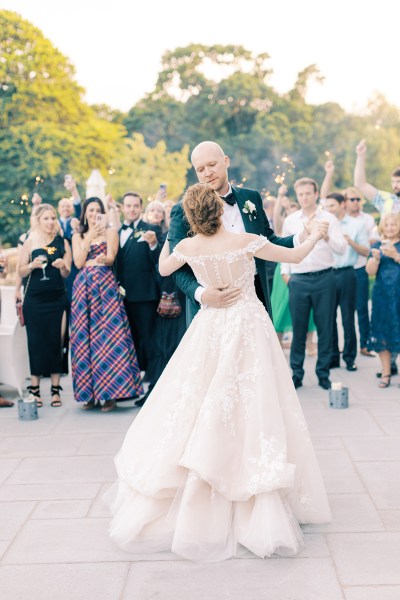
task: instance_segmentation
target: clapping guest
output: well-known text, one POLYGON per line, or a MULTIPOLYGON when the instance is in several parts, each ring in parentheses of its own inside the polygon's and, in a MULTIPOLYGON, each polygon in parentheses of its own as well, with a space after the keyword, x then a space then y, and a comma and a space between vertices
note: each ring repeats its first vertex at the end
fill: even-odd
POLYGON ((25 288, 23 309, 27 332, 29 357, 31 374, 31 384, 28 388, 36 398, 38 406, 42 406, 40 394, 40 378, 51 376, 51 406, 56 407, 61 406, 60 393, 60 374, 68 372, 68 357, 66 344, 66 317, 68 305, 64 281, 70 273, 71 261, 71 252, 69 244, 58 232, 59 227, 55 210, 51 205, 42 204, 34 211, 37 224, 24 243, 19 255, 19 275, 25 279, 25 288))
POLYGON ((116 400, 137 397, 143 391, 140 381, 140 372, 123 302, 120 296, 115 278, 111 269, 118 250, 118 235, 114 228, 106 228, 106 217, 103 203, 99 198, 93 197, 85 201, 81 217, 81 232, 73 236, 73 254, 75 263, 80 270, 74 282, 71 312, 71 346, 72 372, 75 400, 82 404, 82 409, 91 409, 100 404, 102 412, 108 412, 116 408, 116 400))
POLYGON ((390 385, 391 377, 391 353, 400 353, 400 214, 385 214, 381 219, 379 230, 383 240, 373 244, 370 257, 367 263, 366 269, 368 274, 377 276, 375 282, 372 293, 372 309, 370 333, 368 348, 378 352, 381 363, 381 378, 378 387, 385 388, 390 385))
MULTIPOLYGON (((126 293, 124 302, 141 371, 147 371, 153 350, 153 342, 152 338, 159 299, 159 286, 157 276, 157 267, 161 246, 157 238, 158 227, 146 222, 142 218, 143 200, 137 192, 127 192, 123 198, 123 205, 124 221, 119 234, 119 246, 117 258, 117 278, 126 293)), ((149 390, 153 388, 153 382, 149 380, 149 390)))

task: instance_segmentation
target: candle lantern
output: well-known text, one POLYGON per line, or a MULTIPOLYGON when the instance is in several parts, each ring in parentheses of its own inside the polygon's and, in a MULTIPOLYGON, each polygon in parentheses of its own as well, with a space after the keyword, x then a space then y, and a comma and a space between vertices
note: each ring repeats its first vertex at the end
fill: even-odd
POLYGON ((31 394, 26 394, 22 398, 18 400, 18 415, 20 420, 34 420, 38 419, 38 410, 37 403, 35 397, 31 394))
POLYGON ((331 408, 340 409, 348 408, 349 405, 348 400, 348 388, 342 386, 341 382, 332 382, 332 386, 329 390, 329 405, 331 408))

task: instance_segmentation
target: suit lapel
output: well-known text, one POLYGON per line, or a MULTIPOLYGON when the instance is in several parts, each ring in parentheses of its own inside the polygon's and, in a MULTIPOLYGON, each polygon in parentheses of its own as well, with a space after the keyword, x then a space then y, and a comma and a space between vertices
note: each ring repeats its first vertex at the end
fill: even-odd
POLYGON ((232 186, 232 191, 234 195, 237 202, 238 207, 240 211, 246 232, 251 233, 258 233, 257 221, 257 217, 252 216, 247 213, 243 211, 245 203, 249 199, 246 192, 241 189, 232 186))

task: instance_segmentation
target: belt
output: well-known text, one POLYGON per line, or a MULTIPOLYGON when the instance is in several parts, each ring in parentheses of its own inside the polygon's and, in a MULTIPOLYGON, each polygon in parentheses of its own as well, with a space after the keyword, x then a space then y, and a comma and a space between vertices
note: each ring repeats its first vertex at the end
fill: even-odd
POLYGON ((292 276, 315 276, 313 277, 328 273, 329 272, 333 270, 332 267, 326 269, 313 272, 297 273, 293 273, 292 276))
POLYGON ((334 271, 338 271, 349 270, 351 269, 352 270, 355 268, 352 266, 346 266, 342 267, 334 268, 334 271))

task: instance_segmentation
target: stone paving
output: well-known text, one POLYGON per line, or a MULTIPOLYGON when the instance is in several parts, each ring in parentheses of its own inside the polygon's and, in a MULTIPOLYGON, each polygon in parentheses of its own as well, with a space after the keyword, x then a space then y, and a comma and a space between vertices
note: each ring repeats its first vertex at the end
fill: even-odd
MULTIPOLYGON (((73 403, 70 378, 64 378, 63 408, 51 408, 49 395, 43 394, 45 404, 37 421, 18 421, 17 407, 0 409, 0 599, 8 600, 223 600, 400 600, 400 402, 399 377, 392 378, 392 387, 382 390, 377 387, 378 360, 359 356, 357 373, 349 373, 343 369, 332 370, 332 380, 341 381, 350 388, 350 408, 343 410, 328 408, 328 393, 317 387, 313 370, 315 358, 307 358, 306 377, 299 394, 314 442, 329 495, 334 517, 331 524, 305 527, 305 547, 297 557, 262 560, 249 555, 219 563, 201 564, 182 560, 172 554, 133 555, 122 552, 107 537, 108 514, 100 498, 114 479, 113 457, 119 448, 128 426, 139 410, 124 402, 114 413, 83 412, 73 403)), ((3 394, 11 399, 16 395, 14 390, 1 388, 3 394)), ((50 387, 47 379, 42 385, 43 393, 50 387)))

